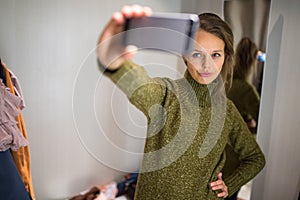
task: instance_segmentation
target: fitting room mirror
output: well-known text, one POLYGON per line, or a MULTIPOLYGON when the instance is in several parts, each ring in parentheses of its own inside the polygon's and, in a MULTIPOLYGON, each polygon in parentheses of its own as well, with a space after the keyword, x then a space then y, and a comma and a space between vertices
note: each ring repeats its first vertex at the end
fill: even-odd
MULTIPOLYGON (((236 55, 240 55, 239 54, 238 50, 242 49, 241 45, 250 49, 251 45, 246 44, 244 39, 239 45, 239 43, 243 38, 248 37, 257 47, 261 51, 265 53, 266 49, 267 38, 269 17, 270 9, 270 0, 224 0, 223 11, 225 21, 227 21, 231 27, 233 31, 234 37, 234 44, 236 52, 235 51, 236 55)), ((243 110, 245 113, 245 109, 240 107, 244 105, 237 105, 242 103, 247 104, 249 112, 250 105, 252 110, 257 109, 257 112, 251 112, 253 113, 257 113, 257 118, 255 117, 257 121, 254 128, 250 126, 248 120, 247 123, 251 131, 260 134, 257 130, 257 126, 259 126, 259 116, 260 98, 256 105, 253 101, 257 101, 254 99, 250 103, 250 93, 248 97, 248 100, 244 100, 239 94, 235 100, 234 93, 232 96, 229 91, 229 96, 237 106, 243 116, 243 110)), ((264 62, 263 60, 255 62, 256 68, 253 72, 250 80, 248 79, 247 81, 254 86, 258 94, 259 99, 261 95, 262 80, 263 78, 263 72, 264 62)), ((249 200, 251 197, 251 187, 252 183, 251 181, 241 188, 239 192, 236 193, 238 199, 249 200)), ((234 80, 236 79, 242 80, 239 77, 237 78, 238 75, 234 76, 232 88, 232 92, 237 92, 237 84, 241 83, 234 80)), ((236 61, 235 68, 247 67, 241 65, 241 58, 236 61)), ((244 51, 249 53, 251 51, 244 51)), ((238 56, 240 58, 242 56, 238 56)))
MULTIPOLYGON (((269 17, 271 0, 224 0, 223 11, 224 15, 224 19, 230 24, 234 34, 235 42, 235 46, 239 42, 242 37, 249 37, 257 46, 260 50, 264 52, 266 51, 267 35, 269 17)), ((253 78, 253 83, 256 87, 259 93, 261 93, 261 87, 263 75, 263 62, 258 62, 258 67, 257 72, 253 78)))

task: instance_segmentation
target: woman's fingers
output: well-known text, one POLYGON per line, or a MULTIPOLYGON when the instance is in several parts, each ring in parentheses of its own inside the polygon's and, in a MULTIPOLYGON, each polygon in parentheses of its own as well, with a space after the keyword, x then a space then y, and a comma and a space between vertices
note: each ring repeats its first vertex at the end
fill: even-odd
POLYGON ((142 7, 138 5, 133 5, 132 7, 132 11, 133 17, 141 17, 145 15, 144 12, 143 7, 142 7))
POLYGON ((151 8, 142 6, 135 4, 136 5, 129 6, 127 5, 122 7, 121 12, 125 18, 139 17, 148 16, 152 14, 152 12, 151 8))
POLYGON ((125 18, 131 18, 133 15, 132 10, 132 6, 126 5, 122 7, 121 12, 125 18))
POLYGON ((222 180, 222 175, 221 171, 218 175, 218 179, 221 180, 222 180))
POLYGON ((112 15, 112 19, 110 21, 106 26, 103 31, 104 34, 101 35, 104 37, 100 37, 100 41, 102 41, 110 37, 123 31, 123 27, 127 18, 131 18, 133 17, 137 18, 145 16, 149 16, 153 13, 152 12, 151 8, 147 7, 143 7, 138 5, 134 5, 130 6, 126 5, 125 7, 124 5, 120 12, 116 12, 112 15))
POLYGON ((152 9, 151 8, 146 6, 145 8, 144 6, 144 10, 145 16, 149 16, 152 15, 152 9))
POLYGON ((122 36, 123 38, 122 32, 124 31, 124 27, 127 18, 137 18, 147 16, 151 16, 152 12, 151 8, 138 5, 134 5, 130 6, 126 5, 127 6, 123 6, 121 10, 113 14, 110 21, 106 25, 101 34, 98 41, 97 52, 99 61, 102 65, 107 67, 112 70, 117 69, 121 64, 123 62, 130 59, 134 56, 137 51, 134 49, 128 47, 124 47, 122 43, 122 36))
POLYGON ((225 192, 218 193, 217 196, 220 197, 226 198, 228 195, 228 193, 224 191, 225 192))
POLYGON ((218 180, 213 182, 210 184, 213 191, 220 190, 223 192, 218 193, 218 197, 227 197, 228 195, 228 190, 227 186, 226 186, 224 181, 222 179, 222 173, 219 173, 218 176, 218 180))
POLYGON ((219 182, 221 183, 216 183, 216 185, 211 187, 213 189, 211 190, 216 190, 223 189, 224 188, 224 184, 223 183, 225 182, 219 182))
POLYGON ((115 12, 112 17, 113 21, 117 24, 124 24, 125 21, 124 18, 123 14, 120 12, 115 12))

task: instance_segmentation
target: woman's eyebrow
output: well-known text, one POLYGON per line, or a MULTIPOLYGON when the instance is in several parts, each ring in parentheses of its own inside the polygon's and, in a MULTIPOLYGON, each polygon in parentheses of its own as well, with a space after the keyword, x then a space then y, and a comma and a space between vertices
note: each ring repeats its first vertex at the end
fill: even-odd
POLYGON ((224 50, 209 50, 209 51, 205 49, 201 50, 197 49, 192 50, 194 51, 201 52, 207 52, 205 53, 214 52, 212 53, 224 52, 224 50))
POLYGON ((224 52, 224 50, 214 50, 211 52, 224 52))
POLYGON ((196 49, 192 50, 194 51, 199 52, 201 53, 204 52, 208 52, 204 49, 202 50, 196 49))

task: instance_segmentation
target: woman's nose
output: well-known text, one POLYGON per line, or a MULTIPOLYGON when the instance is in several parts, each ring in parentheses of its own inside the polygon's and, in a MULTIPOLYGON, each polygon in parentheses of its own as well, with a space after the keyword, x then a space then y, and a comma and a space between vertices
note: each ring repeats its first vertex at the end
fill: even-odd
POLYGON ((211 68, 212 66, 212 62, 213 64, 211 57, 208 55, 204 55, 203 58, 202 67, 205 69, 211 68))

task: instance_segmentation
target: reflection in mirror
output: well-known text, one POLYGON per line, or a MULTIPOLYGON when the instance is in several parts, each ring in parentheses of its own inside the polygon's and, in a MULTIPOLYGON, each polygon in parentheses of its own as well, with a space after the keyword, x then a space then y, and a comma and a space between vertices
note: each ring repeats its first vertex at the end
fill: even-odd
MULTIPOLYGON (((259 122, 259 111, 261 91, 261 86, 263 75, 264 60, 261 57, 262 53, 266 52, 267 31, 268 27, 270 4, 270 0, 224 0, 224 18, 232 28, 234 36, 235 56, 235 64, 234 75, 232 85, 228 93, 228 97, 232 100, 240 112, 254 136, 256 136, 257 125, 259 122)), ((250 199, 251 193, 251 181, 244 186, 234 195, 227 199, 232 200, 241 199, 246 200, 250 199)), ((228 146, 226 150, 227 155, 234 158, 234 153, 228 146)), ((230 159, 230 165, 228 161, 225 169, 224 170, 233 166, 234 164, 234 159, 230 159)))
MULTIPOLYGON (((265 52, 266 48, 267 34, 268 24, 270 5, 270 0, 247 0, 243 1, 239 0, 224 0, 224 18, 230 25, 233 31, 235 39, 235 45, 240 41, 242 37, 249 37, 257 45, 259 49, 265 52)), ((259 93, 261 92, 262 74, 263 63, 258 63, 258 68, 257 73, 255 77, 253 77, 253 83, 257 88, 259 93)))

